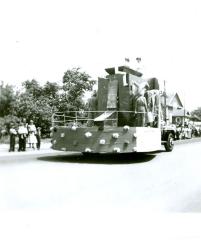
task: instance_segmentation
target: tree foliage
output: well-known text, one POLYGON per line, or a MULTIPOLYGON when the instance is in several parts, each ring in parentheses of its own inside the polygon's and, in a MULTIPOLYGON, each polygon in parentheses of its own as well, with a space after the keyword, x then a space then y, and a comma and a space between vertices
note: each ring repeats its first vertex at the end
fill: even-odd
POLYGON ((32 119, 36 125, 41 127, 43 133, 49 131, 51 124, 51 117, 54 112, 59 111, 78 110, 83 108, 83 103, 82 98, 85 91, 91 90, 95 81, 90 80, 90 77, 87 73, 80 71, 80 68, 72 68, 74 69, 68 70, 64 73, 63 80, 60 85, 55 82, 51 82, 47 81, 44 86, 41 86, 38 81, 34 79, 26 81, 22 83, 23 90, 15 93, 12 87, 7 85, 5 87, 1 85, 0 106, 0 117, 10 116, 6 118, 6 123, 13 118, 15 122, 25 117, 28 123, 32 119))
POLYGON ((54 111, 57 111, 58 97, 59 99, 58 93, 59 87, 57 83, 52 83, 48 82, 42 87, 36 80, 32 80, 30 81, 28 80, 23 83, 24 88, 25 86, 25 91, 16 95, 16 99, 14 109, 15 115, 20 118, 26 118, 28 122, 32 119, 36 125, 36 126, 40 126, 42 128, 43 132, 47 132, 51 125, 51 117, 54 111))
POLYGON ((91 91, 93 86, 95 82, 94 80, 90 80, 90 76, 85 72, 81 72, 80 69, 81 68, 74 68, 70 70, 68 70, 64 73, 63 80, 63 89, 64 93, 63 96, 67 102, 68 108, 77 109, 83 108, 83 103, 82 98, 85 91, 91 91))
POLYGON ((11 112, 12 114, 12 107, 15 99, 14 90, 13 92, 13 87, 9 85, 5 85, 4 87, 3 82, 0 86, 0 117, 3 117, 10 114, 11 112))
POLYGON ((5 133, 8 134, 10 126, 10 124, 11 122, 15 124, 20 120, 18 117, 11 115, 7 115, 3 117, 0 117, 0 132, 3 130, 5 130, 5 133))
POLYGON ((32 81, 27 80, 21 84, 24 86, 26 92, 36 98, 40 96, 41 96, 42 90, 42 89, 39 83, 34 79, 30 80, 32 81))

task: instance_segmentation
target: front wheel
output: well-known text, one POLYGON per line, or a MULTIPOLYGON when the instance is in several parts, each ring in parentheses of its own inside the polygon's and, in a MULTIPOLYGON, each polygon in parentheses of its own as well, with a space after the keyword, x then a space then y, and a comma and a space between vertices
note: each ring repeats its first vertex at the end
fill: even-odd
POLYGON ((174 146, 174 141, 173 143, 174 139, 173 134, 171 133, 169 133, 167 139, 167 141, 164 146, 165 146, 165 148, 167 152, 171 152, 173 150, 174 146))

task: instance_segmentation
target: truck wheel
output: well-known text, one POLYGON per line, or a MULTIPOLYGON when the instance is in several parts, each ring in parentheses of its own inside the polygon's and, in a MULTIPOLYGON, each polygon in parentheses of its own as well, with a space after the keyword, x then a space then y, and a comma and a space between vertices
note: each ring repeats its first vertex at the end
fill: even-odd
POLYGON ((169 133, 167 139, 167 141, 164 145, 167 152, 171 152, 173 150, 174 146, 174 141, 173 143, 174 139, 173 134, 171 133, 169 133))

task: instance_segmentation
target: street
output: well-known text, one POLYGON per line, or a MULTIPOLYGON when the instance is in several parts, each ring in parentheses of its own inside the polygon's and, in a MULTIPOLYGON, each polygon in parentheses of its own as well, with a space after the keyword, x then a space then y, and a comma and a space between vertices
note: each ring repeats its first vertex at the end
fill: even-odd
MULTIPOLYGON (((69 233, 74 234, 70 239, 78 239, 81 229, 86 233, 86 224, 97 228, 97 224, 108 223, 111 227, 107 229, 110 233, 114 230, 111 223, 115 223, 116 227, 123 224, 119 222, 124 217, 123 223, 127 223, 127 227, 131 227, 130 223, 134 223, 139 227, 136 231, 142 237, 140 239, 146 239, 146 234, 142 235, 140 230, 142 227, 139 223, 143 223, 153 233, 152 223, 153 219, 158 226, 160 224, 161 218, 174 228, 175 215, 180 220, 180 213, 186 214, 201 213, 201 163, 200 159, 201 151, 199 141, 188 144, 180 144, 176 145, 173 151, 169 153, 162 150, 158 152, 145 155, 141 154, 120 155, 84 156, 80 154, 59 152, 53 151, 50 153, 31 152, 30 154, 17 153, 12 155, 0 156, 0 206, 1 216, 12 216, 8 221, 8 226, 12 225, 11 220, 15 219, 15 226, 19 224, 18 219, 21 219, 22 223, 21 227, 27 229, 28 233, 31 227, 34 223, 41 231, 46 229, 43 220, 50 226, 58 228, 56 223, 60 222, 59 229, 64 223, 72 227, 69 233), (42 214, 40 218, 36 217, 39 213, 42 214), (75 230, 75 225, 80 227, 75 230), (138 216, 137 220, 132 218, 138 216)), ((189 216, 186 223, 190 232, 187 239, 198 239, 199 232, 194 233, 194 238, 189 238, 192 237, 188 222, 190 220, 189 216)), ((128 232, 122 232, 118 237, 128 239, 131 235, 125 237, 128 232)), ((96 239, 106 238, 102 232, 96 239)), ((164 225, 160 226, 161 231, 165 231, 164 225)), ((160 240, 160 232, 158 229, 157 233, 160 240)), ((50 238, 59 233, 56 231, 50 238)), ((27 238, 26 231, 24 231, 25 237, 27 238)), ((32 239, 36 239, 37 233, 32 239)), ((176 236, 173 234, 167 238, 176 236)), ((178 225, 175 231, 179 229, 178 225)), ((185 217, 181 219, 184 221, 185 217)))

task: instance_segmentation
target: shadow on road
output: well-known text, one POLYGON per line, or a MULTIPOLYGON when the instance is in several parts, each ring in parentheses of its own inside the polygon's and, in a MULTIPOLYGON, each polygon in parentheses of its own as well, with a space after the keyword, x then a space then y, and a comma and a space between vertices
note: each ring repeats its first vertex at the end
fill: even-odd
POLYGON ((155 154, 151 154, 133 153, 112 154, 93 154, 89 153, 91 154, 83 154, 85 155, 79 154, 64 155, 50 156, 41 157, 37 158, 37 159, 41 161, 56 162, 80 163, 97 164, 130 164, 147 162, 152 160, 155 156, 155 154))

